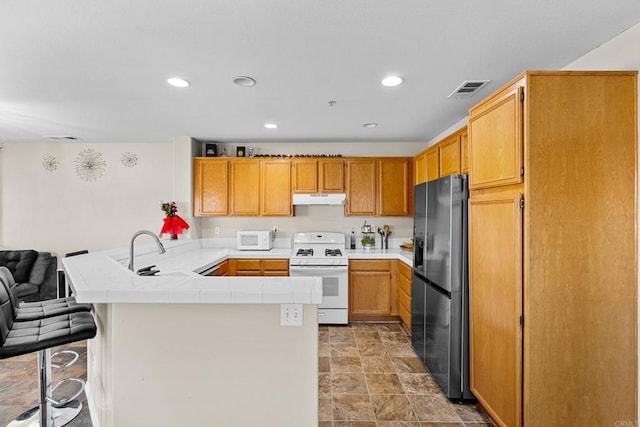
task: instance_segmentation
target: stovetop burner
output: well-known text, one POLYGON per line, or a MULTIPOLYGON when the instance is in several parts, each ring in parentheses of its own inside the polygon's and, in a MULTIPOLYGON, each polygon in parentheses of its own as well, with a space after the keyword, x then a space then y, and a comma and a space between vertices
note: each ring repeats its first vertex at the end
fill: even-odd
POLYGON ((297 250, 296 255, 297 256, 313 256, 314 252, 314 250, 312 249, 305 249, 301 248, 297 250))
POLYGON ((289 261, 291 267, 312 267, 316 266, 341 268, 345 269, 348 265, 347 252, 345 246, 345 235, 341 233, 327 232, 303 232, 294 234, 293 245, 293 249, 290 256, 289 261))
POLYGON ((342 253, 340 249, 325 249, 325 256, 342 256, 342 253))

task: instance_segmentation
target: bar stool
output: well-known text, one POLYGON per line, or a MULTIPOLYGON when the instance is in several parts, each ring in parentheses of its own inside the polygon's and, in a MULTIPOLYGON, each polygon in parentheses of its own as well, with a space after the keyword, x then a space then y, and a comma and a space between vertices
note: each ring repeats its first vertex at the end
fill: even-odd
POLYGON ((61 345, 92 338, 96 335, 97 330, 95 322, 91 313, 86 311, 72 312, 56 316, 27 321, 20 321, 16 320, 19 307, 14 304, 15 298, 10 287, 4 283, 0 287, 0 359, 18 356, 37 351, 39 394, 39 406, 20 415, 7 426, 39 425, 43 427, 56 427, 65 425, 74 418, 80 412, 82 405, 76 398, 84 391, 84 381, 76 379, 66 379, 52 387, 51 370, 51 348, 61 345), (80 390, 71 397, 60 400, 55 400, 52 395, 54 389, 62 383, 69 380, 81 382, 80 390))
POLYGON ((0 267, 0 281, 6 287, 11 299, 11 303, 17 312, 15 315, 15 321, 25 321, 41 319, 74 312, 87 312, 91 311, 91 304, 77 303, 74 297, 67 297, 34 302, 24 302, 18 303, 17 298, 12 290, 15 283, 13 276, 9 270, 5 267, 0 267))

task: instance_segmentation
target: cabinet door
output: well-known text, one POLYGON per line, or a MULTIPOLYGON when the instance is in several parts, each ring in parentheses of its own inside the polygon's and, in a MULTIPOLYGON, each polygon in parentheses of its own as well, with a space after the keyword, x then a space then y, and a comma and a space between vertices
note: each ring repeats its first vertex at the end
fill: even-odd
POLYGON ((412 199, 413 195, 413 188, 410 184, 412 181, 412 164, 409 158, 385 158, 380 160, 378 169, 379 173, 378 179, 379 187, 379 215, 386 216, 411 216, 413 205, 412 199))
POLYGON ((193 206, 194 216, 203 216, 228 215, 229 171, 229 162, 226 160, 194 158, 193 197, 193 206))
POLYGON ((434 146, 425 152, 426 158, 426 173, 427 181, 431 181, 440 177, 439 166, 439 146, 434 146))
POLYGON ((469 174, 469 167, 468 144, 468 132, 466 128, 460 133, 461 155, 461 172, 459 173, 465 174, 469 174))
POLYGON ((289 259, 262 259, 262 271, 264 276, 289 276, 289 259))
POLYGON ((352 159, 346 161, 346 195, 347 199, 345 209, 345 216, 371 216, 376 215, 376 170, 377 160, 373 159, 352 159))
POLYGON ((419 184, 427 181, 427 160, 426 153, 422 153, 415 157, 414 164, 414 168, 415 180, 414 184, 419 184))
POLYGON ((337 160, 320 160, 318 163, 318 193, 340 193, 344 192, 344 164, 342 160, 337 160))
POLYGON ((259 189, 260 177, 260 163, 252 159, 247 160, 235 160, 231 161, 231 181, 230 204, 230 215, 243 216, 258 216, 260 213, 260 193, 259 189))
POLYGON ((456 133, 443 141, 439 145, 439 176, 446 176, 452 174, 459 174, 461 169, 460 164, 461 155, 460 154, 461 147, 460 140, 460 133, 456 133))
POLYGON ((291 216, 293 211, 292 207, 291 192, 291 163, 287 160, 266 160, 260 162, 261 173, 260 210, 261 215, 268 216, 291 216))
POLYGON ((351 314, 358 315, 366 314, 373 315, 389 315, 391 311, 391 274, 389 271, 351 271, 349 284, 350 290, 351 314))
POLYGON ((387 260, 351 260, 349 263, 350 274, 349 281, 350 318, 357 320, 359 315, 361 320, 368 318, 365 316, 383 316, 382 319, 386 318, 395 313, 395 308, 392 307, 396 298, 392 294, 392 282, 391 261, 387 260))
POLYGON ((293 193, 314 193, 318 192, 318 163, 316 160, 302 159, 291 161, 292 181, 292 189, 293 193))
POLYGON ((509 88, 470 110, 468 129, 469 135, 469 160, 470 166, 469 189, 487 188, 518 183, 522 182, 523 150, 521 86, 509 87, 509 88))
POLYGON ((488 195, 472 196, 469 200, 469 235, 470 375, 471 389, 484 408, 499 425, 516 426, 521 425, 522 397, 522 327, 519 322, 522 312, 522 218, 520 206, 520 192, 500 192, 488 195))

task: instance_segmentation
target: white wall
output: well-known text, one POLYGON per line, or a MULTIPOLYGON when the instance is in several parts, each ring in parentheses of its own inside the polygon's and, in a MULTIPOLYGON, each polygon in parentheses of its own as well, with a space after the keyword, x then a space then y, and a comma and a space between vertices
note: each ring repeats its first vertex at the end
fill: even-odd
MULTIPOLYGON (((68 252, 84 249, 93 250, 117 246, 126 246, 131 235, 139 229, 148 229, 157 233, 161 230, 163 214, 160 208, 160 201, 176 199, 174 183, 173 144, 108 144, 54 143, 20 144, 5 143, 0 151, 0 181, 2 185, 0 212, 0 248, 31 248, 51 251, 60 256, 68 252), (75 172, 76 160, 80 151, 89 148, 101 153, 106 166, 103 176, 94 181, 82 181, 75 172), (132 169, 121 164, 121 155, 126 152, 134 153, 139 158, 137 163, 132 169), (42 162, 45 156, 54 156, 58 162, 58 168, 51 172, 44 169, 42 162)), ((190 200, 178 200, 180 212, 190 200)))

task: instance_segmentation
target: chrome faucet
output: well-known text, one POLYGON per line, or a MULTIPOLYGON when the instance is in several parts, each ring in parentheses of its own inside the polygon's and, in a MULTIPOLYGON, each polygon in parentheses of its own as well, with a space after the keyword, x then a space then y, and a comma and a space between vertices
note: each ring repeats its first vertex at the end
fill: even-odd
POLYGON ((130 241, 129 250, 129 254, 130 256, 128 268, 132 271, 134 271, 134 242, 137 237, 143 234, 149 235, 153 237, 158 247, 159 254, 164 254, 166 251, 163 245, 160 241, 158 237, 152 232, 147 230, 140 230, 133 235, 130 241))

